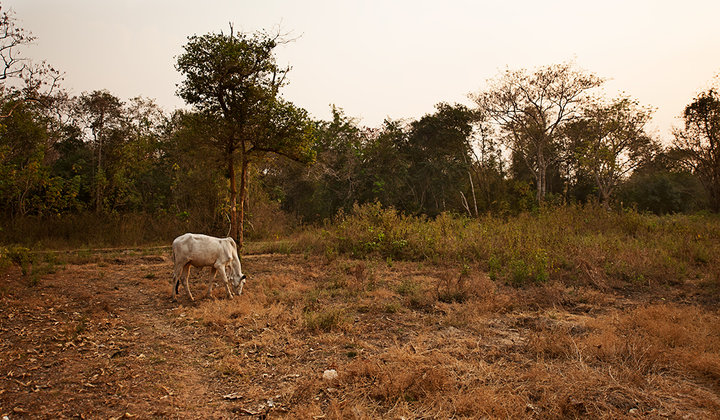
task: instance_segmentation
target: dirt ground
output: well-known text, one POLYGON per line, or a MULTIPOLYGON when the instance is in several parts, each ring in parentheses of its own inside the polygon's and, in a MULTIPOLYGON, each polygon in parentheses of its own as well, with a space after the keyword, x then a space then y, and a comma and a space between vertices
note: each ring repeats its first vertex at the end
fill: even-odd
POLYGON ((243 270, 249 277, 243 296, 228 301, 221 286, 207 299, 207 271, 193 274, 190 287, 197 301, 191 302, 181 287, 178 303, 171 301, 171 262, 167 251, 121 252, 74 263, 58 263, 42 276, 23 275, 17 266, 0 271, 0 415, 10 418, 582 418, 720 418, 720 330, 716 305, 691 287, 640 292, 575 288, 553 285, 520 290, 496 284, 471 267, 440 267, 427 263, 368 262, 297 255, 250 255, 243 257, 243 270))

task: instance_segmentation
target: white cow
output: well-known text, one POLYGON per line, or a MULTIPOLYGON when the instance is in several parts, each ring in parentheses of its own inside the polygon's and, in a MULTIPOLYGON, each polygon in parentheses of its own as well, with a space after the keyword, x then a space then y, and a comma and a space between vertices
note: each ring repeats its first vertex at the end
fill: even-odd
POLYGON ((172 297, 174 301, 178 292, 181 279, 184 278, 184 286, 191 300, 195 301, 189 289, 188 281, 190 273, 190 266, 199 267, 211 267, 212 280, 208 289, 209 296, 214 283, 215 275, 219 272, 226 286, 228 296, 232 298, 233 294, 230 288, 226 268, 229 268, 230 280, 238 296, 242 294, 242 289, 246 281, 246 277, 242 272, 235 241, 231 238, 218 238, 200 234, 187 233, 176 238, 172 243, 174 268, 173 276, 174 282, 172 297))

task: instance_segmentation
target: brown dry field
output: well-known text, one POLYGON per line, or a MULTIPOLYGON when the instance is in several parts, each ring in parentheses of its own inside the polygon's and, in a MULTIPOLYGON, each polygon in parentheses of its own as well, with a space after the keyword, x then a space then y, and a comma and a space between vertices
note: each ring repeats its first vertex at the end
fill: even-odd
POLYGON ((475 267, 440 266, 428 263, 348 260, 302 255, 244 255, 242 268, 249 278, 243 296, 228 301, 224 288, 216 287, 211 298, 206 297, 208 271, 194 272, 190 286, 197 301, 191 302, 181 287, 179 302, 171 302, 171 261, 166 249, 149 252, 119 252, 59 266, 33 281, 16 267, 0 270, 0 417, 17 418, 349 418, 364 419, 387 418, 720 418, 720 321, 715 290, 711 293, 692 284, 611 288, 570 287, 554 283, 519 289, 495 283, 475 267), (324 370, 336 369, 337 379, 322 379, 324 370))

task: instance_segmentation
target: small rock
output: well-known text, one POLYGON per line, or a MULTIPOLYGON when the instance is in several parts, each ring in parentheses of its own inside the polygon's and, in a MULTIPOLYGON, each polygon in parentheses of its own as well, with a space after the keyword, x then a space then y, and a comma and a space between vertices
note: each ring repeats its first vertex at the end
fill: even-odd
POLYGON ((322 376, 324 380, 333 380, 338 378, 338 374, 336 370, 334 369, 330 369, 324 371, 322 376))
POLYGON ((629 414, 631 415, 635 415, 639 412, 637 408, 633 408, 629 410, 629 414))

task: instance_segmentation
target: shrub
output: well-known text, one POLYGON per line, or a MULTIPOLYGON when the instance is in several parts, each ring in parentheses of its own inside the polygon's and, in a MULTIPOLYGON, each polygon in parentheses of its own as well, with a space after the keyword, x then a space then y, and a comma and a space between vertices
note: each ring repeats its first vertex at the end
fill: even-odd
POLYGON ((510 261, 510 283, 515 286, 522 286, 528 283, 543 283, 549 281, 548 262, 549 260, 547 254, 544 250, 540 249, 535 252, 525 256, 525 258, 517 258, 510 261))
MULTIPOLYGON (((639 213, 633 210, 609 211, 594 203, 580 206, 542 207, 535 213, 524 213, 508 218, 485 216, 475 219, 443 213, 432 219, 405 215, 376 203, 355 206, 350 214, 340 213, 334 223, 326 225, 322 232, 306 235, 303 241, 306 248, 321 253, 328 249, 333 250, 333 255, 342 254, 363 258, 380 258, 390 262, 396 260, 430 261, 434 263, 457 263, 476 262, 489 272, 491 279, 518 286, 541 283, 554 279, 581 284, 603 285, 608 281, 638 284, 659 283, 680 283, 687 278, 713 278, 718 275, 720 248, 720 219, 715 215, 675 215, 659 216, 639 213)), ((457 299, 446 292, 442 299, 457 299)))
POLYGON ((20 267, 22 272, 23 276, 25 276, 29 274, 31 270, 33 261, 33 257, 28 248, 17 246, 7 248, 6 253, 8 259, 12 263, 20 267))
POLYGON ((304 314, 305 325, 306 329, 312 332, 330 332, 337 329, 343 329, 346 322, 345 316, 346 317, 345 311, 341 308, 330 308, 325 310, 317 312, 315 311, 309 311, 304 314))

